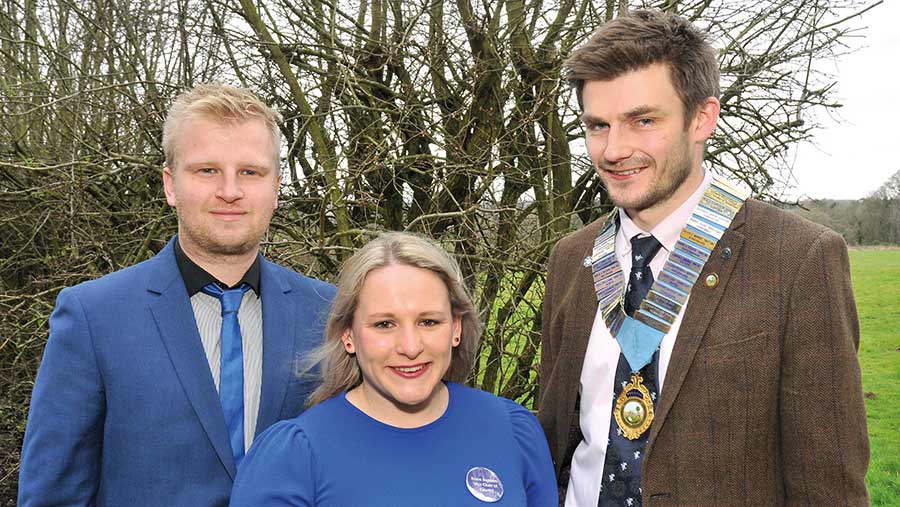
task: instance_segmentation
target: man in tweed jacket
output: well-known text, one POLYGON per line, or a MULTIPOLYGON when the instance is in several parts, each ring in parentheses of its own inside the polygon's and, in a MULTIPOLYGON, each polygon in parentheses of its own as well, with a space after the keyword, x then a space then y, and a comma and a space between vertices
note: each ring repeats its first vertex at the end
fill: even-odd
MULTIPOLYGON (((858 360, 859 326, 851 285, 846 245, 835 232, 750 198, 741 205, 704 263, 672 328, 665 335, 652 361, 658 368, 658 397, 643 451, 622 459, 621 468, 637 467, 640 486, 631 497, 625 489, 621 505, 668 506, 853 506, 869 504, 865 481, 869 450, 858 360)), ((704 145, 719 118, 718 75, 715 52, 688 22, 668 14, 639 11, 607 23, 566 62, 567 77, 575 87, 583 112, 587 149, 596 171, 618 210, 559 241, 551 255, 543 311, 539 413, 559 474, 561 497, 567 506, 598 506, 618 479, 604 469, 605 454, 615 434, 613 383, 620 349, 601 316, 591 263, 596 261, 595 240, 611 219, 616 229, 615 253, 626 276, 631 266, 628 234, 657 236, 662 246, 649 265, 656 278, 713 177, 702 166, 704 145)))

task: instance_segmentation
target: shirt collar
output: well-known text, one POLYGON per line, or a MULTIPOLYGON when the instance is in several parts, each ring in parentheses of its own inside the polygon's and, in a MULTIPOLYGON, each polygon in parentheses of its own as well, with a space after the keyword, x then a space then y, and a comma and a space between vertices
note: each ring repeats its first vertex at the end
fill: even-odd
POLYGON ((679 207, 666 217, 649 232, 641 229, 627 214, 622 207, 618 209, 621 234, 617 235, 617 250, 626 254, 630 253, 631 249, 630 239, 636 235, 640 236, 653 235, 667 252, 672 252, 678 240, 692 213, 712 181, 712 172, 704 167, 704 178, 698 187, 679 207))
POLYGON ((181 247, 177 237, 174 243, 174 251, 177 265, 186 287, 189 298, 201 291, 202 288, 211 283, 216 283, 221 287, 226 288, 233 288, 245 283, 259 296, 260 278, 260 257, 258 254, 253 263, 245 273, 240 281, 232 287, 230 287, 218 280, 190 259, 181 247))

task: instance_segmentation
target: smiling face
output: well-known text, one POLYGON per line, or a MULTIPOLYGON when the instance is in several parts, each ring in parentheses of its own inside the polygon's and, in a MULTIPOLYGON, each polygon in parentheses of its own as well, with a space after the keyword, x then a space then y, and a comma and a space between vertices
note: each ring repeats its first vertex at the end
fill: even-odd
POLYGON ((360 292, 351 327, 345 331, 342 337, 346 350, 355 355, 362 374, 362 385, 347 398, 374 419, 397 426, 414 426, 426 424, 440 417, 447 405, 446 387, 441 381, 450 366, 453 348, 459 344, 461 328, 459 317, 453 315, 447 287, 441 278, 430 270, 401 264, 391 264, 368 272, 360 292))
POLYGON ((711 97, 704 102, 685 127, 685 114, 682 103, 671 82, 668 67, 662 64, 654 64, 639 70, 629 72, 609 81, 586 81, 583 90, 583 119, 586 129, 586 144, 588 153, 613 203, 622 208, 642 227, 648 230, 684 202, 702 182, 703 172, 700 164, 704 142, 711 134, 718 116, 718 101, 711 97))
POLYGON ((176 160, 162 171, 167 202, 176 208, 179 226, 179 242, 187 254, 193 258, 214 258, 255 255, 261 238, 268 226, 277 204, 279 181, 277 162, 273 156, 274 146, 270 132, 261 120, 252 119, 236 124, 225 124, 196 117, 187 119, 180 125, 175 148, 176 160))

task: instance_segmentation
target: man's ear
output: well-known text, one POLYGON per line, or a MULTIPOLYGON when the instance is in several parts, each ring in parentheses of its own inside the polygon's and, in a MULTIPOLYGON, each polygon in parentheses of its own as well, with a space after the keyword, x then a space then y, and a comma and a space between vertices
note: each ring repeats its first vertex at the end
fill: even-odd
POLYGON ((279 168, 279 172, 277 178, 276 187, 275 200, 274 207, 277 209, 279 205, 279 201, 280 189, 282 181, 282 178, 281 173, 279 168))
POLYGON ((174 184, 174 177, 171 167, 165 166, 162 170, 162 176, 167 203, 174 208, 176 202, 174 184))
POLYGON ((695 113, 689 129, 689 134, 692 142, 704 142, 711 136, 715 129, 719 117, 720 109, 720 102, 714 97, 707 97, 698 107, 695 113))

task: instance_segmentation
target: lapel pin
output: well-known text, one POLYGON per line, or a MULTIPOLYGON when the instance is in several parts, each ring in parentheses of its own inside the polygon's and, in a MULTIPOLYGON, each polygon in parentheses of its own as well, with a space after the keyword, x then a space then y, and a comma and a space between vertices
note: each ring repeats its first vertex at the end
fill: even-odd
POLYGON ((732 251, 730 247, 726 247, 722 250, 721 255, 722 259, 727 260, 731 258, 732 256, 732 251))
POLYGON ((713 273, 710 273, 705 279, 705 285, 709 288, 714 288, 718 285, 719 281, 719 278, 717 274, 713 273))

